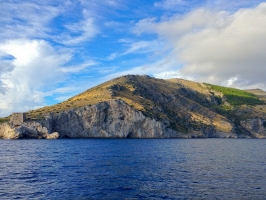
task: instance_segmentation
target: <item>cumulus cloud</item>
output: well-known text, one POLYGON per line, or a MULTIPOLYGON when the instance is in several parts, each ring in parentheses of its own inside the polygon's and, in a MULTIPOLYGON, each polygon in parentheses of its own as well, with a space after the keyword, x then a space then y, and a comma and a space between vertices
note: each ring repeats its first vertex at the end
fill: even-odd
POLYGON ((81 73, 89 67, 96 64, 94 61, 87 60, 86 62, 78 61, 75 56, 77 50, 80 46, 72 47, 89 40, 97 34, 98 30, 94 22, 94 18, 91 17, 89 7, 81 8, 79 3, 73 1, 51 0, 37 2, 32 0, 25 1, 11 0, 0 3, 0 23, 3 30, 0 33, 0 100, 1 116, 5 116, 14 111, 24 111, 45 105, 45 97, 64 93, 68 93, 74 90, 64 89, 69 88, 68 83, 61 83, 73 74, 81 73), (65 45, 71 46, 68 49, 65 45), (68 20, 61 20, 63 18, 68 20))
POLYGON ((183 16, 179 16, 159 22, 154 19, 145 19, 140 21, 136 26, 134 30, 136 34, 149 33, 157 33, 160 38, 164 38, 168 41, 167 45, 172 47, 171 57, 175 59, 177 65, 182 67, 171 70, 179 73, 185 77, 192 77, 198 81, 220 84, 237 87, 249 87, 262 86, 266 90, 266 83, 264 75, 266 72, 266 59, 265 55, 266 51, 266 3, 262 3, 255 8, 241 9, 233 13, 223 11, 215 12, 209 9, 202 8, 193 11, 183 16))
POLYGON ((10 72, 14 69, 14 65, 11 63, 7 61, 1 61, 0 59, 0 94, 4 95, 5 94, 7 90, 7 86, 6 85, 3 81, 4 77, 10 72))
POLYGON ((13 56, 14 58, 5 68, 1 68, 1 74, 3 74, 1 78, 2 82, 7 89, 5 95, 0 94, 0 107, 5 111, 0 114, 4 117, 14 111, 26 111, 35 107, 43 106, 44 104, 45 91, 50 90, 59 82, 65 79, 65 74, 60 69, 61 66, 68 62, 71 56, 66 53, 61 53, 57 51, 46 42, 44 41, 17 40, 17 41, 12 40, 1 44, 0 49, 1 51, 13 56), (3 72, 2 69, 6 69, 3 72))

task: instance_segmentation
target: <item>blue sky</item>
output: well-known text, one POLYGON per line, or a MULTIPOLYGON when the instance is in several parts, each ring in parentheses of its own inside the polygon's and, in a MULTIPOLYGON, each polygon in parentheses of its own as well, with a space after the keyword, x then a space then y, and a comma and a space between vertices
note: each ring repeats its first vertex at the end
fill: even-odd
POLYGON ((266 70, 266 2, 258 0, 243 0, 239 1, 223 0, 144 0, 104 0, 100 1, 96 0, 48 0, 44 1, 24 0, 0 0, 0 116, 6 116, 15 111, 24 111, 60 102, 89 88, 116 77, 128 74, 146 74, 160 78, 182 78, 240 88, 261 88, 266 90, 265 74, 266 70))

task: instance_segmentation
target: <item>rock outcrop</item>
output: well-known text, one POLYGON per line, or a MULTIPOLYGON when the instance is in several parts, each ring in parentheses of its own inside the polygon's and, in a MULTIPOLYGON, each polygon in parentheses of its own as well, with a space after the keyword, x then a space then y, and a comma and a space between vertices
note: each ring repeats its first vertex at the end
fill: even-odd
POLYGON ((112 101, 97 103, 99 104, 85 106, 80 108, 76 108, 68 111, 64 111, 60 113, 51 113, 46 116, 45 120, 33 121, 27 121, 19 126, 12 127, 12 125, 4 124, 1 125, 0 133, 0 137, 13 139, 24 138, 44 138, 48 139, 65 138, 195 138, 216 137, 224 137, 222 138, 236 137, 236 135, 232 133, 220 132, 214 129, 208 131, 209 135, 204 135, 204 132, 200 132, 182 133, 169 128, 169 122, 165 121, 157 121, 148 117, 144 116, 142 112, 136 110, 127 104, 122 100, 110 100, 112 101))
POLYGON ((12 128, 10 124, 8 123, 4 123, 0 125, 0 138, 7 139, 16 139, 20 138, 20 132, 15 129, 17 128, 12 128))
POLYGON ((251 138, 266 138, 266 120, 261 119, 257 118, 252 118, 254 119, 250 119, 244 120, 240 122, 242 127, 243 127, 248 131, 251 138))
POLYGON ((59 113, 52 113, 44 120, 40 122, 43 126, 48 128, 49 132, 56 132, 60 133, 60 137, 67 138, 141 138, 158 138, 181 137, 184 135, 166 127, 164 123, 146 117, 140 112, 131 107, 121 100, 113 100, 108 102, 102 102, 95 105, 87 106, 66 111, 59 113))
POLYGON ((35 121, 29 121, 29 120, 19 125, 14 125, 9 123, 5 123, 0 125, 0 138, 7 139, 19 139, 23 138, 42 139, 57 139, 59 136, 59 134, 55 132, 56 133, 53 133, 49 134, 47 128, 42 126, 39 122, 35 121))
POLYGON ((59 133, 58 132, 54 132, 50 134, 47 134, 46 139, 55 139, 59 138, 59 133))

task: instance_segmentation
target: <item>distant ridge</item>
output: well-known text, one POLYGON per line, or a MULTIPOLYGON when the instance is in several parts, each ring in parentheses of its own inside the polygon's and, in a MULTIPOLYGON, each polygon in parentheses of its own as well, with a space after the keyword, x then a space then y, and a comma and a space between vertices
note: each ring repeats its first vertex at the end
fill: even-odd
POLYGON ((248 89, 245 91, 252 93, 257 96, 261 99, 265 101, 266 101, 266 92, 264 90, 260 89, 256 88, 258 89, 248 89))

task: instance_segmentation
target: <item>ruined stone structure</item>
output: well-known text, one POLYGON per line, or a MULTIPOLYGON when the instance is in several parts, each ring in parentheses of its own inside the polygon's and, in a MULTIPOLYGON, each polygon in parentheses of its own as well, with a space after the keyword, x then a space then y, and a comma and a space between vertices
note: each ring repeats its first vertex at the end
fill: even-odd
POLYGON ((11 117, 10 122, 14 125, 21 125, 26 119, 26 114, 24 113, 13 113, 11 117))

